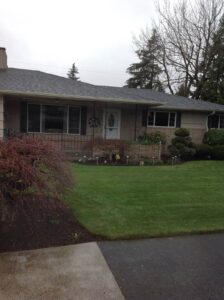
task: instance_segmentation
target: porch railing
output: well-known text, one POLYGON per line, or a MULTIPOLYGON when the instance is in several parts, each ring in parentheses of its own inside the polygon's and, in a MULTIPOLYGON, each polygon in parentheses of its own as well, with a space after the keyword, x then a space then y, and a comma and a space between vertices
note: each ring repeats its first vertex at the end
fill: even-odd
POLYGON ((86 155, 90 155, 92 154, 93 144, 92 146, 93 141, 93 137, 90 135, 77 135, 61 134, 49 133, 45 134, 37 133, 27 133, 23 135, 29 136, 35 138, 39 138, 49 143, 54 143, 62 149, 68 154, 74 156, 86 155))
POLYGON ((123 158, 128 156, 130 160, 151 159, 160 160, 161 156, 165 151, 165 147, 161 145, 156 144, 152 145, 145 145, 137 144, 132 141, 111 140, 107 140, 102 138, 98 138, 94 139, 93 135, 78 135, 55 133, 24 133, 23 136, 28 136, 41 139, 49 143, 53 143, 55 144, 68 154, 71 158, 76 159, 83 158, 83 156, 92 157, 103 157, 110 156, 110 158, 115 154, 120 153, 123 158))

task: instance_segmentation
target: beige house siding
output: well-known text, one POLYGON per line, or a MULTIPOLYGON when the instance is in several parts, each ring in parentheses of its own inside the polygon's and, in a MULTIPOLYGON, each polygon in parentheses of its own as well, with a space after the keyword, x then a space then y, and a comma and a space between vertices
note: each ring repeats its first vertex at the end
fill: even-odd
POLYGON ((2 139, 4 134, 4 100, 3 96, 0 95, 0 139, 2 139))
POLYGON ((206 129, 207 118, 208 114, 204 112, 183 112, 182 115, 182 123, 181 121, 182 126, 190 129, 206 129))
MULTIPOLYGON (((203 139, 204 134, 206 131, 207 113, 203 112, 182 112, 181 115, 181 127, 189 129, 192 139, 193 143, 201 143, 203 139)), ((167 144, 168 146, 171 142, 172 138, 174 138, 176 128, 160 127, 148 127, 146 128, 142 126, 142 110, 141 108, 141 113, 138 113, 137 120, 137 136, 142 133, 145 132, 149 133, 158 131, 162 132, 166 135, 167 139, 167 144)))
POLYGON ((12 99, 7 99, 7 101, 5 101, 5 128, 9 128, 13 129, 17 132, 20 132, 20 102, 16 100, 12 99))
POLYGON ((207 123, 208 113, 204 112, 186 112, 182 113, 182 127, 188 128, 190 132, 192 139, 193 142, 196 143, 202 143, 204 135, 207 129, 207 123))
MULTIPOLYGON (((87 106, 87 121, 86 134, 89 135, 93 135, 93 133, 96 138, 102 138, 103 136, 103 115, 104 108, 103 104, 98 103, 96 104, 89 103, 87 106), (89 121, 93 116, 93 112, 95 108, 95 117, 98 118, 99 122, 99 126, 93 129, 91 126, 90 128, 89 121)), ((83 102, 82 105, 84 105, 83 102)))
MULTIPOLYGON (((127 105, 123 104, 111 105, 103 103, 95 103, 80 101, 73 102, 71 101, 49 100, 39 99, 33 99, 29 102, 38 103, 45 103, 58 105, 62 104, 64 105, 87 106, 87 120, 86 135, 90 136, 94 133, 95 138, 100 138, 104 137, 104 113, 107 108, 119 108, 121 111, 121 122, 120 139, 125 140, 133 140, 144 132, 148 133, 153 132, 160 131, 166 134, 167 138, 167 145, 170 144, 175 132, 176 128, 158 127, 148 127, 146 128, 142 126, 142 113, 143 107, 137 105, 137 112, 135 105, 127 105), (99 126, 93 130, 89 125, 89 120, 93 115, 94 105, 95 107, 95 115, 99 120, 99 126)), ((193 142, 198 143, 202 143, 203 136, 206 131, 206 127, 207 113, 201 112, 182 112, 181 123, 181 127, 189 128, 193 142)), ((16 132, 20 132, 20 104, 23 99, 13 98, 8 98, 5 102, 5 127, 14 129, 16 132)), ((2 106, 3 100, 0 100, 1 113, 2 117, 0 119, 0 128, 3 127, 3 104, 2 106)))
POLYGON ((123 106, 121 109, 121 131, 120 138, 123 140, 134 140, 135 136, 135 106, 127 107, 123 106))
MULTIPOLYGON (((125 140, 133 140, 135 135, 135 105, 127 105, 123 104, 117 105, 110 105, 102 103, 97 103, 95 106, 95 116, 99 119, 99 123, 100 123, 98 127, 94 129, 94 134, 96 138, 100 138, 105 137, 104 126, 105 111, 108 109, 119 109, 121 113, 120 134, 120 139, 125 140)), ((93 114, 93 104, 92 104, 87 107, 87 135, 93 133, 93 129, 89 126, 88 121, 91 117, 93 114)))

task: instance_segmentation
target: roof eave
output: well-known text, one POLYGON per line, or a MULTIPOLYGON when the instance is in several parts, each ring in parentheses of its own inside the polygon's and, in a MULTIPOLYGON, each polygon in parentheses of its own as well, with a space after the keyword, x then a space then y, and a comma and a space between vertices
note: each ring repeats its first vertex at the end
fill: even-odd
POLYGON ((130 104, 139 104, 146 105, 159 106, 164 104, 155 101, 140 99, 141 100, 131 99, 120 99, 101 97, 81 96, 69 95, 65 95, 49 93, 45 93, 27 92, 20 91, 4 90, 0 90, 0 94, 7 96, 13 96, 30 97, 34 97, 52 99, 74 100, 90 101, 95 102, 107 102, 120 103, 125 104, 123 103, 130 104))
POLYGON ((165 110, 169 110, 184 111, 189 112, 187 111, 192 112, 190 111, 199 112, 224 112, 224 109, 210 108, 212 109, 200 108, 187 108, 173 107, 175 106, 171 107, 166 106, 162 108, 165 110))

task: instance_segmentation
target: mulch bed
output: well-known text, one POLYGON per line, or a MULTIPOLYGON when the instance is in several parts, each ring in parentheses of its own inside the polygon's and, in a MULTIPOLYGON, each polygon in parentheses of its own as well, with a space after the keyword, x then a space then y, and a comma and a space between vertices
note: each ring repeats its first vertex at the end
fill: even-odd
POLYGON ((102 238, 87 231, 76 219, 71 211, 66 205, 55 199, 43 199, 40 201, 34 198, 30 199, 23 199, 17 202, 17 205, 12 208, 15 213, 12 221, 7 220, 6 222, 0 224, 0 252, 11 251, 16 251, 41 248, 47 247, 58 246, 101 240, 102 238))

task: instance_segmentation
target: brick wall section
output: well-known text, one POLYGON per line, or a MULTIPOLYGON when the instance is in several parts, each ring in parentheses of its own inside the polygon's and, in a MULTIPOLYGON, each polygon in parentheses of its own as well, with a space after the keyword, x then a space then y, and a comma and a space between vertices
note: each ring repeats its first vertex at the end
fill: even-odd
POLYGON ((160 155, 160 150, 162 155, 163 152, 164 154, 164 148, 165 147, 161 146, 161 150, 159 145, 146 145, 132 144, 134 145, 130 145, 130 146, 127 150, 126 154, 129 155, 130 159, 135 161, 141 159, 150 159, 154 158, 158 160, 160 155))
POLYGON ((112 142, 111 144, 111 148, 106 150, 100 149, 97 147, 93 147, 93 156, 96 157, 102 157, 107 156, 111 154, 118 154, 122 155, 121 151, 125 157, 128 155, 130 161, 136 161, 142 159, 150 159, 154 158, 158 160, 160 155, 160 151, 161 151, 161 155, 164 151, 164 149, 162 145, 160 149, 159 145, 146 145, 132 144, 127 146, 124 151, 122 151, 118 148, 120 147, 113 146, 112 142))
POLYGON ((0 95, 0 139, 4 138, 3 137, 4 131, 4 101, 3 96, 0 95))

